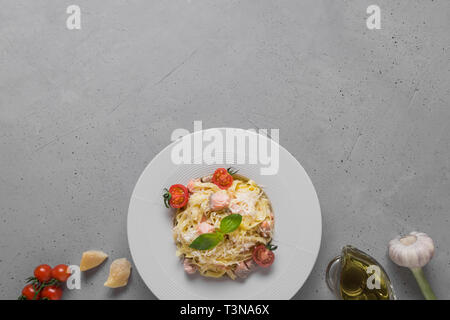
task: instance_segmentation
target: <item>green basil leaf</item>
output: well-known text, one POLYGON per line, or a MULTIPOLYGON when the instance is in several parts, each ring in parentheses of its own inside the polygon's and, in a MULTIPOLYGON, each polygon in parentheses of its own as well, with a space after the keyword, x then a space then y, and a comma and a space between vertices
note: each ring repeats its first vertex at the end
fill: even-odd
POLYGON ((239 214, 232 214, 228 216, 224 218, 223 218, 220 224, 220 231, 224 233, 230 233, 236 230, 240 225, 242 220, 242 216, 239 214))
POLYGON ((202 234, 195 239, 190 245, 189 247, 194 249, 203 250, 208 250, 213 248, 219 243, 223 240, 223 234, 216 232, 212 233, 206 233, 202 234))

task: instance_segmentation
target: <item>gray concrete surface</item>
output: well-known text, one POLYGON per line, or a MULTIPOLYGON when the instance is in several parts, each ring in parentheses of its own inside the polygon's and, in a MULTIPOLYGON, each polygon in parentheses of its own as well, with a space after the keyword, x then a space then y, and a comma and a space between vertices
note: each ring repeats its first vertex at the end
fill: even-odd
MULTIPOLYGON (((421 295, 410 272, 393 265, 386 255, 387 242, 396 235, 418 229, 431 234, 437 245, 436 256, 426 268, 426 273, 439 298, 450 298, 450 195, 449 169, 450 149, 450 2, 446 0, 357 0, 347 1, 327 0, 189 1, 1 0, 0 8, 0 298, 15 299, 36 264, 78 263, 82 251, 92 248, 102 249, 114 257, 130 257, 126 233, 127 208, 133 187, 143 168, 170 140, 170 133, 176 128, 192 129, 194 120, 202 120, 205 127, 280 128, 280 141, 304 166, 316 187, 323 211, 323 234, 321 251, 311 276, 295 297, 299 299, 333 299, 324 282, 324 270, 329 260, 346 244, 352 244, 374 256, 385 266, 401 299, 419 299, 421 295), (82 9, 82 30, 70 31, 65 28, 66 6, 77 3, 82 9), (368 30, 365 25, 366 7, 374 2, 382 8, 382 30, 368 30)), ((108 272, 109 263, 83 276, 82 290, 66 292, 67 299, 150 299, 154 297, 135 271, 127 288, 112 291, 102 286, 108 272)))

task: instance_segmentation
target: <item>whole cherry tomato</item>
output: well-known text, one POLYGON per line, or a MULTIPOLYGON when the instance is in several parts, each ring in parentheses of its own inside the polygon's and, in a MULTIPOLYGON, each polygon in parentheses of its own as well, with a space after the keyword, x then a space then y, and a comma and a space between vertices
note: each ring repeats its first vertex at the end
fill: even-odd
POLYGON ((41 299, 46 300, 60 300, 62 296, 63 292, 61 288, 60 287, 55 285, 51 285, 51 286, 44 287, 41 292, 41 299))
POLYGON ((27 300, 37 300, 40 298, 40 294, 41 293, 37 294, 37 288, 35 288, 35 285, 31 284, 29 284, 25 286, 22 291, 22 295, 21 299, 23 297, 27 300))
POLYGON ((69 277, 71 274, 68 266, 64 264, 59 264, 52 269, 51 274, 52 278, 53 278, 61 282, 65 282, 69 277))
POLYGON ((35 268, 34 273, 34 275, 39 282, 43 283, 49 281, 52 277, 51 272, 52 274, 52 269, 49 265, 45 264, 42 264, 35 268))

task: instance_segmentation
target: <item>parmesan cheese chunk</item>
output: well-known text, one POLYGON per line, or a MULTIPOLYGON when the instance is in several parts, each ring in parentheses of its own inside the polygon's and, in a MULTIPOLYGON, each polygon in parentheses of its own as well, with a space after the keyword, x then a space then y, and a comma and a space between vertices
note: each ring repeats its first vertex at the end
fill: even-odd
POLYGON ((92 250, 83 253, 82 256, 80 263, 80 269, 81 271, 85 271, 96 267, 102 263, 108 256, 107 254, 102 251, 92 250))
POLYGON ((116 288, 126 286, 131 272, 131 263, 125 258, 120 258, 122 259, 117 259, 112 262, 108 279, 104 284, 104 286, 112 288, 116 288))

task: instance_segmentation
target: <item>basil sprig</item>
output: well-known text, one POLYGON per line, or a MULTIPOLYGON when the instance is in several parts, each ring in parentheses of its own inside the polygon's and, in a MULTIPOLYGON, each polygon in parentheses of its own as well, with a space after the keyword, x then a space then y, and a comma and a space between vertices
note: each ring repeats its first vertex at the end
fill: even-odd
POLYGON ((224 239, 224 235, 232 232, 236 230, 240 225, 242 221, 242 216, 239 214, 232 214, 222 219, 219 230, 212 233, 204 233, 199 236, 191 243, 189 247, 194 249, 201 250, 208 250, 213 248, 219 244, 224 239))

